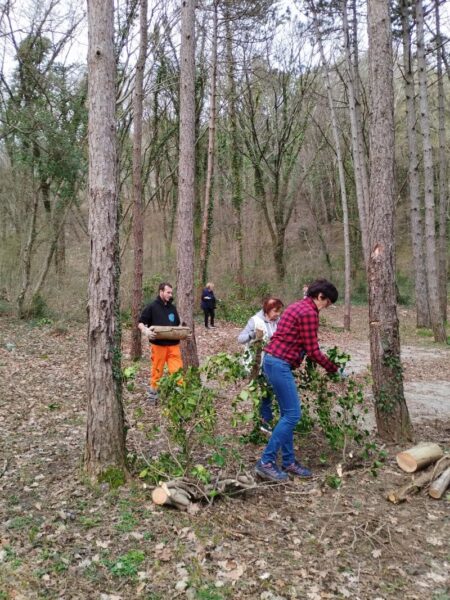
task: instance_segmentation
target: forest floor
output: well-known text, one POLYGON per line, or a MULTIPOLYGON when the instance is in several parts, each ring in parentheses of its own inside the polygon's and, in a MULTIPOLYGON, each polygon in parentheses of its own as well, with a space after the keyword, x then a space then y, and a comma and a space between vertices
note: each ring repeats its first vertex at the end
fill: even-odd
MULTIPOLYGON (((370 463, 362 463, 344 474, 338 490, 327 485, 327 476, 335 474, 341 455, 327 451, 319 433, 314 430, 295 444, 302 461, 313 469, 314 478, 276 486, 262 484, 243 497, 219 499, 192 515, 152 505, 150 489, 135 475, 127 485, 111 490, 107 484, 92 486, 82 474, 81 463, 85 434, 86 327, 78 324, 65 328, 48 323, 38 326, 8 318, 0 318, 0 600, 56 599, 147 600, 182 598, 205 600, 240 599, 268 600, 346 598, 366 600, 397 599, 450 600, 450 492, 441 500, 433 500, 422 491, 405 504, 393 505, 386 500, 386 492, 410 479, 395 464, 396 445, 385 446, 388 456, 375 479, 370 472, 370 463)), ((431 338, 417 333, 412 309, 400 309, 406 396, 417 441, 434 441, 450 452, 450 347, 434 344, 431 338)), ((160 406, 146 403, 144 383, 148 375, 147 357, 141 361, 136 387, 124 392, 129 451, 148 460, 162 449, 160 406)), ((325 322, 321 328, 321 346, 330 347, 336 345, 352 354, 352 368, 362 380, 369 358, 366 308, 354 307, 352 333, 342 332, 342 307, 334 307, 324 312, 325 322)), ((217 329, 206 330, 198 324, 198 346, 201 359, 218 351, 237 351, 237 327, 219 321, 217 329)), ((233 389, 218 398, 221 433, 229 435, 250 470, 262 451, 262 446, 240 443, 230 424, 230 402, 233 389)), ((124 356, 127 363, 129 332, 124 333, 124 356)))

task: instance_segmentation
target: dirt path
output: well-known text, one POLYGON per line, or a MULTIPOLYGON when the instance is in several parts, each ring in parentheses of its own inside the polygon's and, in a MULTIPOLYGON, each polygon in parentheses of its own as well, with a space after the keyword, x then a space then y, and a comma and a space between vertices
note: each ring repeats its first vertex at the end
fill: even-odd
MULTIPOLYGON (((449 512, 450 496, 437 502, 420 493, 408 504, 394 506, 385 500, 386 492, 406 480, 395 465, 396 446, 386 446, 390 456, 375 480, 369 472, 370 463, 356 463, 344 477, 338 490, 327 485, 327 477, 334 476, 341 457, 328 450, 317 431, 298 441, 298 452, 315 473, 313 480, 280 486, 262 486, 246 498, 223 500, 203 509, 196 517, 152 506, 148 491, 136 475, 130 485, 116 489, 88 484, 80 468, 85 430, 85 328, 81 325, 63 329, 51 326, 35 327, 8 319, 0 319, 0 552, 0 600, 71 599, 118 600, 184 598, 195 600, 311 600, 350 598, 364 600, 442 600, 450 598, 449 512)), ((414 335, 409 314, 402 321, 406 389, 417 438, 436 441, 450 451, 449 378, 449 351, 414 335)), ((128 447, 137 462, 157 455, 161 449, 161 416, 159 408, 146 404, 142 385, 123 393, 128 426, 128 447)), ((322 332, 322 345, 337 345, 352 352, 355 370, 368 364, 368 350, 364 309, 355 310, 353 333, 341 332, 339 308, 328 316, 322 332)), ((230 398, 220 396, 218 406, 224 443, 239 451, 243 465, 251 468, 262 447, 238 444, 237 432, 230 427, 230 398)), ((202 358, 212 352, 236 350, 236 328, 223 323, 214 331, 199 330, 199 351, 202 358)), ((143 382, 148 374, 147 360, 143 360, 137 382, 143 382)))

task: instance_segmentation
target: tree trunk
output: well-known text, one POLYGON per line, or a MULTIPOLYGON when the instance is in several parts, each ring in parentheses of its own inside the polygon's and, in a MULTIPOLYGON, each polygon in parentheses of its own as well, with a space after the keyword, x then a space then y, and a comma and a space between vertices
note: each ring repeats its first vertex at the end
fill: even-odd
POLYGON ((376 419, 379 434, 383 439, 398 441, 412 439, 412 428, 404 396, 402 368, 400 358, 399 327, 396 304, 394 223, 394 102, 392 71, 393 60, 392 55, 389 5, 388 0, 368 0, 369 73, 371 118, 370 123, 370 193, 369 216, 369 255, 368 276, 371 360, 376 419))
POLYGON ((138 327, 140 313, 142 309, 143 258, 144 228, 144 217, 142 193, 143 189, 142 176, 142 131, 143 109, 143 82, 147 49, 147 12, 148 4, 147 0, 140 0, 140 38, 139 53, 136 68, 133 109, 133 226, 134 254, 134 267, 132 309, 132 321, 131 356, 133 360, 140 359, 142 352, 141 333, 138 327))
POLYGON ((427 67, 425 59, 424 34, 424 17, 422 0, 416 0, 417 46, 417 59, 419 75, 419 85, 421 126, 423 145, 424 180, 425 216, 425 230, 426 268, 431 324, 434 336, 435 342, 446 342, 446 333, 439 302, 438 270, 438 263, 436 251, 435 207, 434 188, 433 161, 427 86, 427 67))
POLYGON ((368 181, 366 165, 363 150, 362 139, 362 135, 359 131, 360 127, 360 120, 358 120, 356 90, 356 76, 352 61, 351 52, 350 34, 347 13, 347 0, 342 0, 341 4, 342 10, 345 57, 346 62, 347 76, 346 82, 348 93, 350 118, 351 132, 352 151, 355 173, 355 179, 356 195, 361 233, 361 238, 364 260, 366 267, 368 263, 368 216, 367 212, 368 198, 367 181, 368 181))
POLYGON ((447 255, 448 237, 447 233, 448 192, 448 182, 447 178, 448 170, 448 165, 446 147, 445 102, 445 95, 444 91, 442 59, 443 55, 443 41, 440 29, 440 22, 439 1, 435 0, 436 41, 437 49, 437 74, 438 96, 438 120, 439 142, 439 232, 438 255, 438 268, 439 276, 438 286, 442 320, 447 322, 447 255))
POLYGON ((344 304, 344 329, 350 331, 351 315, 351 274, 350 251, 350 240, 347 195, 346 190, 344 165, 342 155, 336 114, 334 106, 330 77, 323 47, 321 33, 319 27, 317 13, 312 1, 314 23, 317 40, 324 72, 324 78, 330 111, 331 121, 338 167, 343 217, 344 251, 344 277, 345 281, 344 304))
POLYGON ((36 189, 34 189, 34 179, 33 181, 33 201, 27 238, 22 254, 22 285, 17 298, 17 306, 19 318, 24 318, 25 314, 25 300, 30 284, 31 262, 33 248, 36 237, 36 227, 39 195, 36 189))
POLYGON ((114 476, 115 470, 125 471, 125 436, 121 389, 119 297, 118 242, 118 211, 116 125, 115 113, 116 97, 115 89, 116 71, 114 52, 114 25, 112 0, 88 0, 89 160, 89 229, 91 253, 90 258, 88 300, 88 365, 87 386, 88 398, 87 431, 85 451, 85 468, 92 478, 114 476))
POLYGON ((232 204, 235 215, 235 236, 238 252, 238 267, 236 271, 236 280, 239 292, 244 295, 245 286, 243 241, 242 210, 243 199, 242 194, 242 157, 239 146, 238 118, 237 113, 237 95, 235 79, 235 63, 233 53, 232 21, 229 13, 225 13, 226 39, 227 69, 229 120, 230 125, 231 165, 231 192, 232 204))
POLYGON ((183 343, 181 348, 184 366, 199 366, 195 337, 194 322, 194 243, 193 222, 195 187, 195 0, 183 0, 181 11, 180 86, 180 134, 178 208, 177 213, 177 242, 177 283, 178 309, 182 319, 191 329, 193 333, 192 338, 183 343))
POLYGON ((424 248, 422 214, 419 189, 419 161, 417 148, 416 123, 415 90, 411 56, 411 43, 409 9, 411 0, 402 0, 401 6, 402 22, 403 54, 404 71, 403 77, 406 100, 408 151, 408 174, 410 202, 411 237, 413 256, 415 280, 416 327, 430 327, 430 317, 428 301, 424 248))
POLYGON ((217 31, 218 13, 217 0, 215 0, 213 6, 213 27, 212 34, 211 67, 210 83, 209 106, 208 148, 207 159, 207 167, 205 188, 203 218, 202 227, 200 249, 200 275, 199 288, 201 288, 207 283, 207 268, 210 249, 210 242, 212 221, 213 196, 212 191, 214 174, 215 152, 216 105, 217 56, 217 31))

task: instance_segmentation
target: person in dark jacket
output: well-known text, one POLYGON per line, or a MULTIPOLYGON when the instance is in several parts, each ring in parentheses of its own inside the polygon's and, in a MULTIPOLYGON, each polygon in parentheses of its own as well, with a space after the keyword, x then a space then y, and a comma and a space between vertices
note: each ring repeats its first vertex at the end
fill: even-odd
POLYGON ((214 283, 209 282, 203 290, 201 298, 201 308, 204 313, 204 323, 206 328, 210 327, 213 328, 215 327, 214 323, 214 319, 216 306, 216 299, 214 293, 214 283))
POLYGON ((163 373, 164 366, 166 363, 170 374, 175 373, 183 367, 179 340, 172 340, 156 339, 156 333, 150 327, 154 325, 161 326, 180 326, 180 318, 173 302, 173 289, 171 284, 167 283, 160 283, 158 291, 158 295, 156 299, 145 307, 140 317, 138 326, 141 332, 149 339, 150 347, 151 374, 149 399, 156 400, 158 395, 157 392, 158 383, 163 373))

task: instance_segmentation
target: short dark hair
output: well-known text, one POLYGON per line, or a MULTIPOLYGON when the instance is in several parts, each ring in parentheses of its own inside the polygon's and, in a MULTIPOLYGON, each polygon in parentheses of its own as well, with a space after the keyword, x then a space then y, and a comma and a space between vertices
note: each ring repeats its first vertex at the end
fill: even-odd
POLYGON ((263 304, 263 313, 268 314, 270 310, 274 309, 279 310, 284 306, 283 302, 279 299, 275 297, 269 296, 264 299, 263 304))
POLYGON ((169 288, 173 289, 173 287, 170 283, 166 282, 162 282, 164 283, 160 283, 158 289, 159 293, 160 291, 164 291, 165 287, 169 287, 169 288))
POLYGON ((306 293, 307 297, 318 298, 319 294, 322 294, 334 304, 338 298, 338 292, 336 288, 332 283, 325 279, 317 279, 309 285, 306 293))

